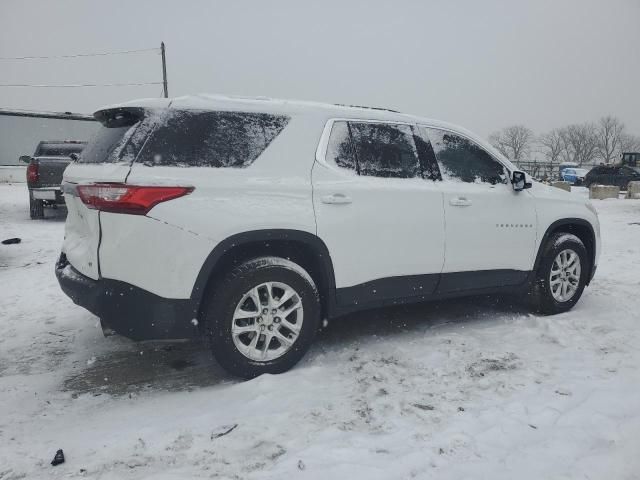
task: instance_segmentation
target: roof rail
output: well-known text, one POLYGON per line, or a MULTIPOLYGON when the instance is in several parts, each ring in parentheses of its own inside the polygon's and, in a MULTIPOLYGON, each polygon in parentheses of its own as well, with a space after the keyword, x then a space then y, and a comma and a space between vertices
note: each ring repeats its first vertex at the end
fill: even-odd
POLYGON ((363 106, 359 105, 341 104, 334 104, 335 106, 346 107, 357 108, 375 110, 386 111, 394 113, 401 113, 399 111, 387 108, 381 107, 363 106))

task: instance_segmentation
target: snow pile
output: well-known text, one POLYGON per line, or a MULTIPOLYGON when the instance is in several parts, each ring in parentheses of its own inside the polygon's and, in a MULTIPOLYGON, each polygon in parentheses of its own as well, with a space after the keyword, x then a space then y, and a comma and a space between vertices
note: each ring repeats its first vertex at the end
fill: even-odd
POLYGON ((240 382, 227 376, 212 361, 205 345, 173 344, 135 344, 117 337, 104 338, 93 316, 67 299, 58 287, 53 271, 63 235, 63 220, 29 221, 26 186, 0 185, 0 229, 4 238, 21 237, 23 243, 0 246, 0 318, 3 334, 0 338, 0 479, 41 478, 160 479, 207 478, 279 479, 291 477, 310 479, 469 478, 514 479, 638 479, 640 439, 640 201, 610 200, 595 203, 602 221, 603 253, 594 282, 573 311, 553 317, 538 317, 509 304, 509 300, 477 299, 362 313, 331 323, 299 366, 287 374, 240 382), (64 450, 66 462, 55 467, 49 464, 58 448, 64 450))

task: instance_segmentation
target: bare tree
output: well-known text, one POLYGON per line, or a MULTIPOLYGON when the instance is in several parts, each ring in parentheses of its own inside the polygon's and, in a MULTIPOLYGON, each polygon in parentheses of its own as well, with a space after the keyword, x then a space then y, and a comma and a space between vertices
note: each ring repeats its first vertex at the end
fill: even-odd
POLYGON ((538 139, 538 142, 541 147, 541 151, 550 163, 559 163, 562 154, 566 149, 565 139, 560 129, 554 129, 549 132, 541 135, 538 139))
POLYGON ((592 163, 597 157, 598 152, 597 148, 598 142, 595 125, 591 123, 584 123, 570 125, 560 130, 564 142, 566 147, 561 156, 564 161, 569 161, 574 162, 581 166, 584 164, 592 163))
POLYGON ((507 157, 516 162, 523 159, 530 150, 534 136, 532 131, 528 128, 522 125, 513 125, 505 128, 498 132, 495 132, 488 137, 493 146, 507 157))
POLYGON ((620 148, 621 152, 640 152, 640 137, 638 136, 626 133, 622 133, 620 136, 620 148))
POLYGON ((501 153, 506 157, 509 157, 509 153, 506 148, 502 141, 501 132, 494 132, 489 135, 488 139, 491 144, 501 153))
POLYGON ((615 159, 619 157, 620 151, 621 136, 624 132, 624 124, 615 117, 609 116, 605 116, 600 119, 596 128, 597 146, 598 155, 606 164, 613 163, 615 159))

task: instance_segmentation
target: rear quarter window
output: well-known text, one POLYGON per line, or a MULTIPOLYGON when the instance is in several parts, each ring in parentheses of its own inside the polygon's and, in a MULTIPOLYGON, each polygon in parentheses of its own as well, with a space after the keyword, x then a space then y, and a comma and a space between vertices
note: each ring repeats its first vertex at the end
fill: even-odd
POLYGON ((288 123, 290 117, 263 113, 168 110, 153 132, 137 161, 149 165, 195 167, 246 167, 256 160, 288 123))

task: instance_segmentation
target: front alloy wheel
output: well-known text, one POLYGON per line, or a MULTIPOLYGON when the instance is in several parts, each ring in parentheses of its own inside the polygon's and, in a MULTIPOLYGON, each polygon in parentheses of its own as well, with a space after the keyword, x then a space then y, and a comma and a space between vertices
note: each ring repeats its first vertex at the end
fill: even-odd
POLYGON ((580 258, 576 252, 571 249, 565 249, 558 254, 553 262, 549 278, 551 292, 555 300, 559 302, 565 302, 571 299, 577 291, 580 283, 581 271, 581 267, 580 258))
POLYGON ((555 314, 570 310, 577 302, 581 296, 586 284, 590 266, 588 253, 582 241, 575 235, 564 232, 559 232, 550 236, 543 248, 541 254, 541 260, 535 273, 535 277, 530 294, 531 305, 535 311, 545 314, 555 314))

